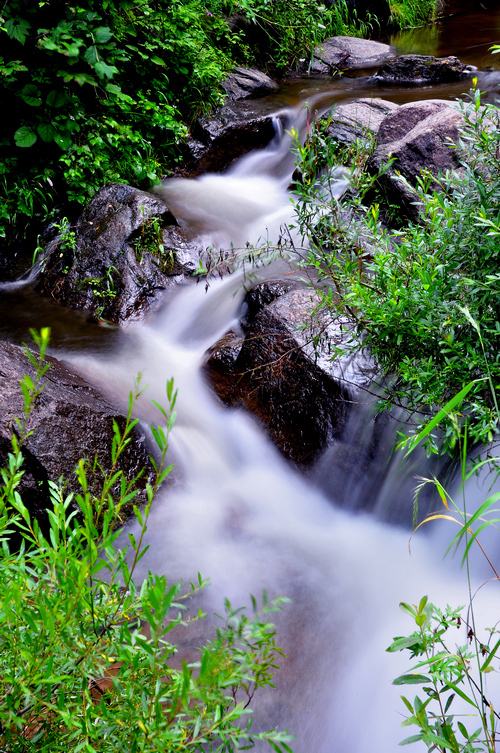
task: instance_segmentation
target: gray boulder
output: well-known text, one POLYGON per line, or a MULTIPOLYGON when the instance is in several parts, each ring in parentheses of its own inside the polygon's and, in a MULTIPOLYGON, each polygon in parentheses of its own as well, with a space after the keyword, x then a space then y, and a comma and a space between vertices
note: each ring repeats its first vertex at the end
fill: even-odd
POLYGON ((458 142, 460 127, 463 123, 463 117, 457 109, 437 100, 405 104, 387 116, 380 126, 377 146, 367 163, 368 170, 373 174, 377 174, 390 159, 394 159, 392 165, 379 178, 379 183, 386 195, 388 202, 397 204, 402 215, 413 221, 420 221, 420 212, 418 198, 414 189, 423 170, 429 171, 434 178, 431 182, 430 188, 439 190, 437 178, 440 173, 459 168, 459 156, 456 148, 451 147, 458 142))
POLYGON ((467 65, 454 56, 450 56, 443 58, 435 58, 434 56, 416 55, 415 54, 398 56, 384 63, 375 74, 375 78, 385 84, 389 83, 400 84, 404 83, 425 84, 449 83, 461 80, 467 77, 475 70, 475 66, 467 65))
MULTIPOLYGON (((123 429, 125 419, 121 412, 84 380, 54 358, 47 357, 50 367, 43 379, 44 388, 37 399, 29 420, 29 428, 32 432, 24 444, 22 452, 25 459, 20 490, 24 503, 43 526, 47 523, 46 509, 49 505, 48 480, 57 482, 62 475, 65 480, 67 493, 81 490, 74 471, 80 458, 88 460, 91 466, 96 457, 104 472, 108 473, 112 467, 111 449, 113 437, 113 420, 123 429)), ((2 389, 0 393, 0 466, 5 467, 11 447, 10 441, 13 431, 16 431, 15 418, 23 416, 23 399, 19 384, 24 375, 34 376, 34 371, 22 347, 0 340, 0 373, 2 377, 2 389)), ((120 458, 117 469, 124 471, 130 481, 145 468, 139 486, 143 491, 147 481, 153 482, 154 474, 142 436, 135 429, 131 435, 131 441, 120 458)), ((101 475, 98 471, 89 475, 89 488, 92 493, 99 493, 101 475)))
POLYGON ((254 99, 265 95, 277 91, 279 87, 277 83, 263 72, 257 69, 252 69, 240 66, 236 66, 222 83, 222 87, 229 99, 235 100, 254 99))
POLYGON ((38 284, 39 291, 72 308, 85 309, 94 318, 119 323, 142 317, 147 310, 156 304, 160 294, 169 287, 185 279, 185 274, 190 274, 201 251, 191 244, 162 200, 158 197, 126 185, 108 184, 97 193, 78 220, 74 229, 74 243, 60 237, 51 244, 46 262, 38 284))
POLYGON ((258 417, 275 443, 285 456, 301 465, 311 464, 333 440, 341 437, 346 425, 352 397, 369 384, 375 371, 374 363, 361 354, 354 356, 345 353, 345 344, 353 339, 348 320, 329 321, 325 313, 313 317, 314 325, 304 329, 304 323, 309 323, 319 299, 312 290, 287 281, 278 280, 257 285, 247 296, 248 312, 243 322, 244 334, 230 332, 209 351, 205 367, 207 375, 219 397, 227 405, 244 407, 258 417))
POLYGON ((310 71, 314 73, 331 75, 349 69, 379 67, 382 62, 395 55, 395 51, 391 46, 370 40, 354 37, 338 36, 326 39, 314 49, 312 65, 310 71))
POLYGON ((349 103, 337 105, 330 115, 323 116, 320 120, 328 120, 328 136, 344 144, 348 144, 358 141, 370 141, 378 134, 380 125, 388 115, 398 109, 399 105, 382 99, 362 98, 349 103))

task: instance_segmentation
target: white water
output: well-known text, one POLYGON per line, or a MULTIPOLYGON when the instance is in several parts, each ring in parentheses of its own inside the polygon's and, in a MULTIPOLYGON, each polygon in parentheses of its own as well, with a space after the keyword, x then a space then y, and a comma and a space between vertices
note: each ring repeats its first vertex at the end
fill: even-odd
MULTIPOLYGON (((250 592, 258 598, 265 587, 271 597, 281 594, 294 600, 278 618, 278 641, 288 655, 277 677, 277 689, 255 697, 257 728, 276 726, 296 733, 295 753, 394 753, 400 740, 417 729, 400 729, 404 708, 392 679, 410 667, 405 657, 384 652, 394 636, 412 633, 412 621, 397 608, 401 599, 416 604, 425 593, 438 605, 466 603, 465 579, 453 562, 442 562, 444 547, 418 535, 409 556, 408 533, 362 515, 355 516, 337 509, 286 463, 247 414, 220 406, 199 371, 205 350, 232 327, 237 327, 244 295, 242 278, 235 275, 212 285, 206 294, 202 285, 180 289, 146 325, 132 326, 122 333, 114 353, 99 357, 66 355, 82 372, 124 402, 139 371, 148 388, 138 407, 138 416, 154 423, 160 418, 150 399, 165 403, 165 381, 173 376, 179 392, 177 404, 178 417, 172 437, 172 451, 177 470, 176 483, 156 499, 147 533, 148 554, 141 562, 140 578, 149 570, 165 574, 172 580, 193 580, 199 571, 213 582, 204 605, 218 612, 226 595, 234 605, 248 604, 250 592)), ((275 233, 281 221, 291 222, 291 206, 282 175, 268 172, 264 152, 246 158, 226 176, 207 176, 196 181, 170 181, 164 190, 172 207, 190 227, 215 244, 243 244, 255 230, 257 237, 275 233)), ((499 601, 484 592, 487 625, 495 624, 499 601)), ((280 164, 279 145, 274 144, 268 155, 272 164, 280 164)), ((256 275, 273 276, 275 268, 260 269, 256 275)), ((456 633, 456 644, 466 643, 464 630, 456 633)), ((329 470, 335 486, 335 465, 329 470)), ((398 503, 409 506, 407 497, 398 503)))
MULTIPOLYGON (((166 379, 173 375, 179 391, 177 421, 172 437, 172 450, 183 479, 156 500, 146 537, 150 550, 141 564, 143 576, 149 569, 175 579, 194 580, 198 571, 212 580, 207 607, 219 612, 225 595, 236 605, 248 603, 248 594, 259 596, 265 587, 271 596, 285 595, 294 600, 279 617, 279 641, 289 657, 277 677, 278 689, 256 697, 257 726, 280 726, 298 734, 293 749, 298 753, 390 753, 411 730, 399 729, 404 709, 392 679, 410 667, 405 658, 384 652, 394 636, 412 632, 411 620, 397 608, 401 600, 417 603, 425 593, 439 605, 466 603, 463 579, 452 571, 452 563, 442 563, 442 549, 417 536, 411 557, 408 551, 408 534, 365 516, 352 516, 337 510, 308 484, 278 454, 251 419, 241 412, 220 407, 199 373, 199 364, 206 349, 236 321, 242 297, 240 281, 230 278, 205 293, 202 285, 181 291, 159 317, 148 326, 127 330, 121 350, 110 360, 86 362, 79 357, 78 366, 120 396, 128 391, 134 375, 142 368, 148 391, 138 413, 149 420, 157 419, 148 399, 163 401, 166 379)), ((497 603, 487 605, 494 624, 497 603)), ((465 635, 457 632, 456 643, 465 643, 465 635)))

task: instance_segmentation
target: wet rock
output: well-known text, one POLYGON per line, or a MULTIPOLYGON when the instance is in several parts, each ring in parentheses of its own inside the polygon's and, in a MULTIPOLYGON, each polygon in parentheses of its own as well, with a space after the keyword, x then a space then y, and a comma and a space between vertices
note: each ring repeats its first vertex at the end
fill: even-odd
POLYGON ((278 90, 278 84, 272 79, 260 70, 236 66, 223 82, 222 87, 228 97, 234 100, 252 99, 260 97, 278 90))
POLYGON ((331 115, 326 115, 319 119, 328 121, 328 136, 344 144, 349 144, 358 141, 365 141, 370 142, 377 135, 380 126, 388 114, 398 109, 400 105, 381 99, 362 98, 349 103, 337 105, 331 115))
POLYGON ((402 84, 406 83, 423 84, 449 83, 461 80, 470 75, 476 68, 470 65, 466 65, 453 55, 443 58, 437 58, 433 56, 417 55, 402 55, 386 62, 380 67, 375 76, 376 79, 386 83, 402 84))
POLYGON ((247 101, 238 101, 224 106, 210 118, 199 118, 195 124, 189 145, 193 158, 193 164, 188 167, 187 173, 192 176, 207 172, 220 172, 225 170, 234 160, 252 150, 265 148, 276 134, 276 118, 280 118, 285 126, 289 126, 286 114, 275 115, 275 106, 271 103, 266 104, 247 101))
MULTIPOLYGON (((29 428, 32 432, 23 446, 24 470, 20 490, 24 503, 43 526, 47 524, 46 509, 49 505, 48 480, 56 482, 64 476, 66 493, 80 491, 75 474, 75 468, 80 458, 88 459, 91 466, 96 456, 105 474, 112 468, 111 451, 113 436, 113 420, 123 429, 125 419, 116 408, 83 379, 54 358, 48 357, 50 367, 43 379, 44 388, 36 401, 30 419, 29 428)), ((15 417, 23 417, 23 399, 19 383, 24 375, 34 376, 34 371, 22 347, 0 340, 0 375, 2 386, 0 394, 0 465, 4 468, 11 448, 10 439, 15 428, 15 417)), ((131 481, 144 467, 145 471, 140 482, 140 488, 144 491, 145 484, 154 478, 143 437, 133 430, 130 443, 119 460, 118 467, 131 481)), ((89 474, 89 487, 92 492, 99 492, 100 473, 89 474)))
POLYGON ((70 307, 87 310, 91 316, 116 323, 142 317, 147 310, 156 303, 159 296, 165 289, 178 282, 196 266, 195 258, 201 249, 196 248, 176 225, 176 220, 160 198, 126 185, 111 184, 102 188, 94 197, 77 222, 72 238, 60 237, 51 245, 50 252, 38 286, 39 291, 70 307))
MULTIPOLYGON (((463 123, 463 117, 457 109, 439 101, 406 104, 387 116, 379 128, 379 143, 367 163, 368 170, 375 175, 392 157, 394 161, 388 170, 379 177, 379 184, 385 193, 388 202, 397 205, 402 216, 414 221, 419 221, 420 215, 417 195, 413 189, 423 170, 428 170, 436 179, 439 173, 459 168, 459 156, 452 144, 458 141, 460 127, 463 123), (400 176, 408 182, 401 181, 400 176)), ((429 188, 439 190, 438 182, 434 180, 429 188)))
POLYGON ((395 55, 394 49, 388 45, 373 41, 354 37, 338 36, 326 39, 314 49, 312 66, 309 70, 313 73, 332 75, 348 69, 365 68, 380 66, 382 62, 395 55))
POLYGON ((285 456, 303 466, 312 463, 330 442, 341 437, 346 424, 350 402, 360 389, 368 384, 373 375, 374 364, 367 359, 344 354, 332 361, 337 347, 342 349, 352 336, 347 320, 330 321, 320 313, 310 328, 311 316, 319 300, 314 292, 287 281, 274 281, 256 286, 247 297, 248 311, 243 323, 245 336, 231 331, 207 353, 206 372, 216 392, 225 404, 244 407, 259 418, 276 444, 285 456))

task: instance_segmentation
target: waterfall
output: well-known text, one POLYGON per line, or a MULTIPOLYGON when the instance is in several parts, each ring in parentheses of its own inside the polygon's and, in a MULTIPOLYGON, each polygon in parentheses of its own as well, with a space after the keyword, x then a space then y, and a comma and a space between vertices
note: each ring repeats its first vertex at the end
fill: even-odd
MULTIPOLYGON (((386 465, 393 438, 381 447, 361 487, 345 476, 341 455, 330 447, 309 477, 300 474, 282 458, 254 419, 241 410, 222 407, 207 384, 200 368, 206 350, 230 329, 238 330, 247 285, 280 275, 280 259, 252 270, 251 281, 240 271, 209 286, 191 285, 169 293, 162 308, 143 323, 101 335, 101 341, 78 348, 62 336, 56 344, 56 353, 123 406, 139 372, 147 389, 137 405, 137 415, 146 424, 161 419, 151 400, 165 404, 165 382, 173 376, 178 390, 177 419, 170 442, 176 477, 156 496, 144 542, 150 547, 135 576, 140 580, 150 569, 173 580, 195 581, 198 572, 212 581, 202 601, 209 613, 220 612, 225 596, 236 606, 249 604, 249 594, 290 597, 291 601, 277 617, 277 641, 288 655, 276 677, 276 687, 255 695, 255 727, 288 729, 298 737, 291 746, 296 753, 395 753, 400 740, 418 730, 399 727, 406 711, 391 680, 411 667, 405 655, 385 653, 393 637, 413 632, 412 620, 397 607, 400 601, 417 603, 424 594, 441 607, 468 603, 466 581, 457 561, 444 557, 443 534, 414 536, 409 555, 409 530, 386 522, 386 509, 411 508, 410 477, 422 471, 423 457, 408 466, 393 458, 389 474, 386 465)), ((294 224, 294 208, 287 187, 293 167, 290 128, 279 125, 285 122, 303 133, 308 113, 299 107, 276 113, 276 136, 268 148, 241 158, 223 175, 206 175, 194 180, 172 179, 165 182, 160 192, 180 223, 205 245, 246 250, 247 244, 276 243, 283 229, 294 224)), ((499 612, 498 595, 485 587, 477 604, 480 625, 495 626, 499 612)), ((346 98, 370 96, 371 88, 360 79, 340 80, 346 98)), ((353 423, 352 445, 363 442, 367 414, 362 409, 353 423)), ((324 81, 309 100, 326 110, 330 105, 324 81)), ((71 325, 82 338, 86 323, 76 315, 71 325)), ((464 627, 456 633, 456 644, 467 643, 464 627)), ((122 536, 124 545, 135 524, 131 523, 122 536)), ((58 322, 66 316, 54 310, 51 315, 58 322)), ((486 678, 494 690, 496 672, 486 678)))

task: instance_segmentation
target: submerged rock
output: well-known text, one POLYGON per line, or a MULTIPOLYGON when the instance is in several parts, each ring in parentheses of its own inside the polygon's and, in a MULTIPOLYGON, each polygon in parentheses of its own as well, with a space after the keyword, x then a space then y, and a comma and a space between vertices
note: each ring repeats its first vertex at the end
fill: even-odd
POLYGON ((418 198, 414 189, 423 170, 428 171, 434 177, 429 188, 439 190, 439 185, 436 179, 440 173, 459 168, 459 155, 453 145, 458 143, 460 127, 463 123, 463 117, 457 109, 445 102, 437 101, 426 101, 406 104, 389 114, 379 127, 377 146, 367 163, 368 170, 373 174, 377 174, 390 159, 394 160, 390 167, 380 175, 378 181, 385 193, 388 203, 397 204, 402 216, 417 222, 420 218, 418 198))
MULTIPOLYGON (((54 358, 47 357, 50 367, 43 379, 44 388, 36 400, 29 422, 30 434, 22 448, 24 460, 20 491, 23 501, 42 526, 47 524, 46 508, 50 507, 48 481, 57 482, 63 475, 66 493, 81 491, 74 471, 80 458, 88 460, 91 468, 96 457, 103 472, 108 474, 112 467, 111 449, 114 434, 113 421, 123 428, 126 419, 112 404, 83 379, 54 358)), ((4 467, 11 449, 10 438, 16 429, 15 418, 23 416, 23 398, 19 385, 20 380, 26 375, 34 377, 34 371, 22 347, 0 340, 0 372, 2 379, 2 389, 0 393, 0 465, 4 467)), ((132 480, 141 470, 146 469, 140 481, 140 488, 144 490, 146 482, 153 482, 154 472, 148 457, 143 436, 133 429, 130 442, 121 456, 117 468, 124 471, 128 480, 132 480)), ((100 493, 101 472, 88 473, 90 493, 100 493)))
POLYGON ((375 78, 385 83, 404 84, 404 83, 425 84, 448 83, 464 79, 476 70, 475 66, 467 65, 454 56, 450 56, 443 58, 437 58, 433 56, 417 55, 410 54, 398 56, 384 63, 376 73, 375 78))
POLYGON ((361 354, 351 356, 345 352, 346 344, 353 339, 349 324, 345 319, 330 320, 324 313, 312 316, 319 299, 312 290, 291 282, 278 280, 259 284, 247 295, 248 313, 242 324, 245 335, 230 332, 208 352, 205 370, 216 392, 226 405, 245 407, 259 419, 284 455, 299 464, 307 465, 314 461, 330 442, 342 436, 348 416, 350 403, 371 380, 375 369, 373 362, 361 354), (336 355, 336 348, 342 349, 342 354, 336 355))
POLYGON ((265 95, 277 91, 279 87, 277 83, 263 72, 257 69, 252 69, 240 66, 236 66, 233 70, 222 83, 222 87, 228 97, 234 100, 254 99, 265 95))
POLYGON ((94 317, 117 323, 142 317, 145 311, 155 304, 159 294, 170 286, 184 279, 196 265, 201 250, 189 241, 164 203, 159 197, 122 184, 108 184, 96 194, 77 222, 72 236, 59 237, 52 245, 38 284, 38 291, 74 308, 85 309, 94 317))
POLYGON ((384 61, 394 56, 395 52, 391 46, 370 40, 354 37, 338 36, 326 39, 314 49, 312 65, 309 70, 314 73, 331 75, 348 69, 377 67, 384 61))

